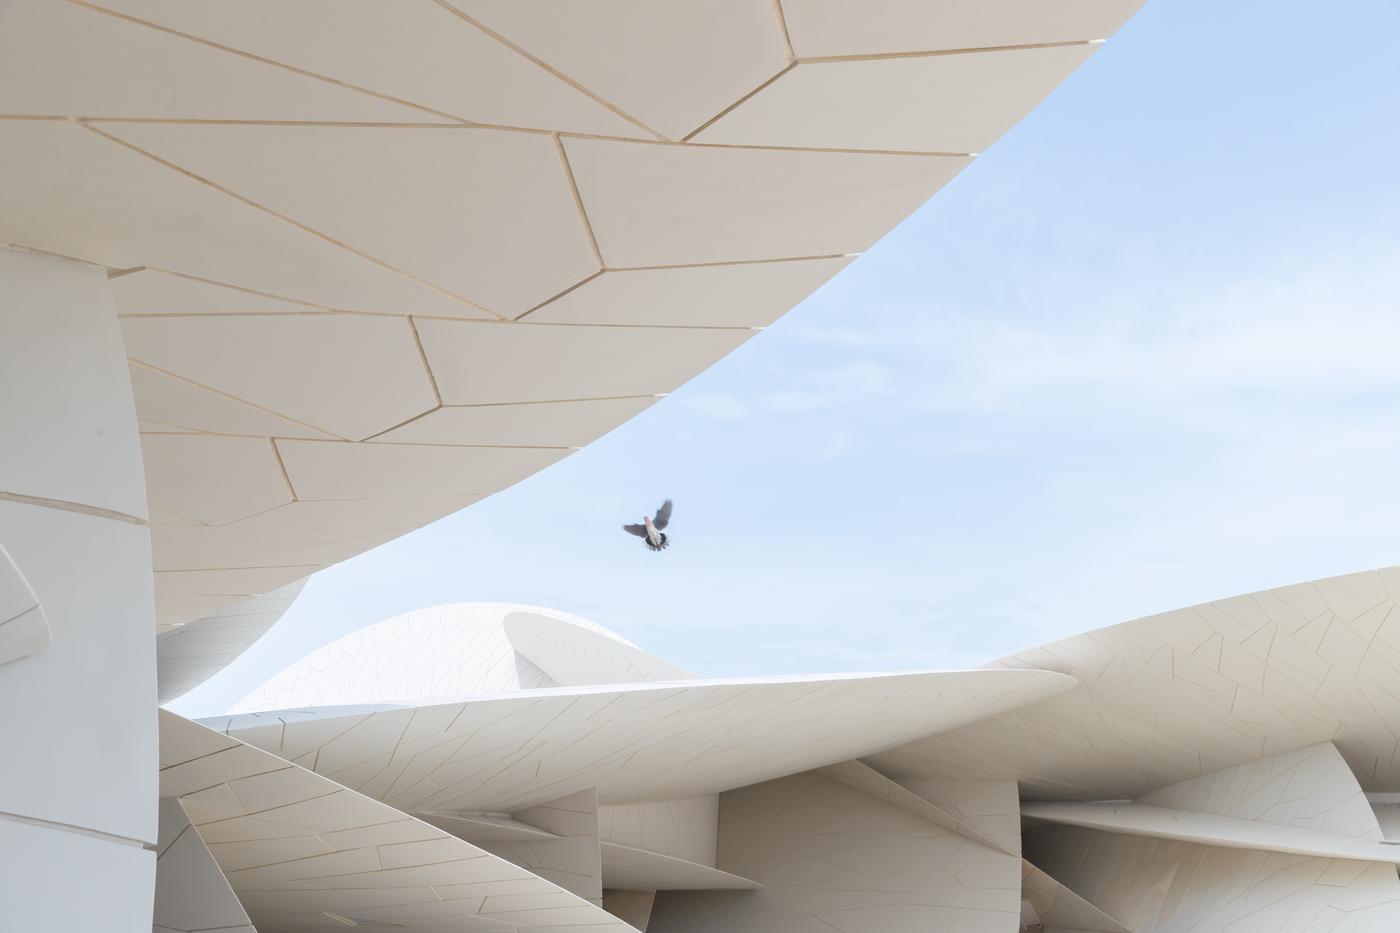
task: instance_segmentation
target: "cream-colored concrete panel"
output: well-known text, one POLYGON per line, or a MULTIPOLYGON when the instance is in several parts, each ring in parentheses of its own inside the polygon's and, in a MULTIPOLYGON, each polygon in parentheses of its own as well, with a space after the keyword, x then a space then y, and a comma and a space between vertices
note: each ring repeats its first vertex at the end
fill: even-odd
MULTIPOLYGON (((266 568, 236 568, 209 570, 158 571, 155 577, 158 590, 163 594, 172 596, 206 594, 223 596, 248 597, 268 592, 278 588, 288 569, 303 569, 307 575, 320 567, 317 565, 307 565, 303 568, 274 567, 266 568)), ((238 611, 231 605, 226 612, 233 613, 238 611)))
POLYGON ((253 930, 244 911, 222 872, 177 800, 163 799, 159 808, 161 837, 170 836, 170 842, 160 848, 157 863, 153 918, 155 929, 195 933, 208 930, 230 931, 237 933, 253 930))
POLYGON ((333 438, 330 434, 307 427, 181 379, 138 365, 131 365, 130 372, 132 389, 138 414, 152 422, 157 433, 188 431, 268 437, 333 438))
POLYGON ((406 498, 344 499, 297 501, 239 521, 238 526, 268 528, 341 530, 406 530, 420 527, 467 507, 483 497, 475 495, 432 498, 406 498))
POLYGON ((1034 108, 1098 48, 1083 44, 1002 51, 800 64, 697 135, 696 143, 972 153, 981 153, 1034 108))
POLYGON ((1006 933, 1017 928, 1020 911, 1020 859, 979 844, 822 775, 805 772, 721 795, 718 867, 760 882, 764 889, 740 894, 658 894, 649 926, 650 933, 783 933, 802 930, 879 931, 945 930, 960 933, 1006 933))
POLYGON ((810 57, 987 48, 1006 46, 1079 41, 1108 38, 1143 5, 1144 0, 1060 0, 1049 4, 1032 0, 868 0, 855 5, 839 0, 782 0, 789 35, 797 57, 810 57))
MULTIPOLYGON (((1070 933, 1074 931, 1088 931, 1092 933, 1133 933, 1124 926, 1028 861, 1022 860, 1022 889, 1023 904, 1029 904, 1036 923, 1050 933, 1070 933)), ((1023 925, 1028 925, 1023 906, 1023 925)))
POLYGON ((949 815, 954 821, 954 828, 977 840, 988 839, 994 848, 1020 856, 1021 815, 1017 783, 1007 780, 965 781, 953 780, 904 780, 903 786, 949 815))
MULTIPOLYGON (((0 433, 7 455, 0 457, 0 492, 79 503, 144 519, 147 515, 136 423, 113 303, 103 270, 83 264, 0 248, 0 400, 0 433)), ((18 184, 26 183, 20 171, 7 173, 18 184)), ((5 226, 4 208, 0 205, 0 227, 5 226)))
MULTIPOLYGON (((290 835, 280 838, 256 839, 210 844, 209 850, 217 856, 218 863, 230 872, 293 859, 309 857, 334 851, 333 847, 321 841, 317 836, 290 835)), ((243 809, 241 804, 234 807, 233 815, 243 809)), ((228 785, 218 785, 222 789, 226 789, 228 785)))
POLYGON ((302 0, 291 4, 275 0, 109 0, 105 6, 196 36, 451 115, 478 122, 607 135, 650 135, 608 108, 469 23, 432 2, 385 3, 380 0, 302 0))
MULTIPOLYGON (((253 590, 262 594, 239 602, 221 611, 157 636, 158 702, 165 703, 187 692, 225 667, 254 643, 281 618, 300 592, 306 581, 300 580, 279 588, 253 590)), ((158 579, 157 587, 169 591, 170 587, 158 579)), ((217 571, 218 574, 233 575, 239 571, 217 571)), ((160 575, 166 577, 181 575, 176 572, 160 575)))
POLYGON ((463 497, 497 492, 567 456, 568 450, 545 448, 458 447, 393 444, 363 444, 293 440, 277 442, 286 470, 299 499, 356 499, 419 496, 463 497))
POLYGON ((110 132, 182 167, 405 272, 508 317, 519 314, 593 273, 599 268, 554 140, 548 135, 465 128, 386 128, 306 126, 235 126, 146 124, 114 126, 110 132))
POLYGON ((713 867, 705 863, 689 860, 660 852, 604 841, 602 845, 602 880, 607 887, 640 890, 676 891, 685 890, 741 891, 761 889, 762 885, 757 882, 713 867))
POLYGON ((141 439, 150 500, 156 506, 207 524, 223 524, 273 508, 292 499, 271 441, 265 438, 230 437, 206 435, 143 435, 141 439))
POLYGON ((1382 837, 1376 815, 1348 765, 1332 743, 1324 742, 1161 788, 1139 798, 1138 803, 1216 814, 1375 841, 1382 837))
POLYGON ((375 438, 373 442, 450 445, 581 447, 606 434, 655 403, 657 397, 649 395, 643 397, 591 399, 550 402, 443 407, 375 438))
POLYGON ((754 332, 746 329, 687 329, 538 325, 503 325, 419 319, 417 330, 446 405, 464 405, 594 398, 634 397, 669 392, 687 381, 750 338, 754 332), (530 366, 520 366, 520 360, 530 360, 530 366))
POLYGON ((10 0, 0 10, 0 114, 203 119, 435 122, 441 119, 417 110, 274 67, 73 4, 48 0, 10 0))
POLYGON ((128 354, 134 359, 346 438, 362 439, 433 408, 437 402, 408 320, 373 316, 312 314, 123 319, 122 326, 128 354))
MULTIPOLYGON (((187 574, 180 571, 156 574, 156 596, 155 605, 156 631, 158 635, 175 630, 204 617, 215 614, 245 598, 247 594, 233 594, 216 592, 220 590, 240 588, 245 570, 240 568, 231 570, 187 572, 194 576, 207 575, 200 583, 201 592, 193 594, 165 592, 162 577, 187 574), (232 586, 225 586, 219 578, 226 573, 234 582, 232 586)), ((266 571, 273 580, 272 587, 296 580, 296 568, 271 568, 266 571)), ((321 569, 319 565, 312 565, 302 570, 302 577, 321 569)), ((260 569, 252 573, 262 573, 260 569)))
POLYGON ((550 837, 508 842, 479 842, 480 847, 595 904, 601 905, 603 881, 599 839, 596 790, 590 789, 527 808, 513 814, 514 819, 549 832, 550 837))
POLYGON ((620 640, 610 633, 594 631, 557 616, 525 611, 516 611, 508 614, 501 623, 504 634, 514 648, 559 685, 568 686, 694 680, 696 675, 620 640))
MULTIPOLYGON (((194 430, 145 419, 138 419, 138 427, 141 433, 153 433, 162 434, 178 433, 190 434, 201 433, 194 430)), ((160 513, 152 512, 148 519, 154 523, 189 523, 177 516, 173 516, 169 513, 160 513)))
POLYGON ((840 256, 817 259, 672 268, 608 271, 533 312, 527 320, 538 323, 743 327, 765 327, 812 293, 849 263, 852 257, 840 256))
POLYGON ((423 811, 416 811, 410 815, 427 823, 475 844, 494 842, 515 842, 556 838, 555 834, 521 822, 510 817, 483 813, 447 813, 423 811))
POLYGON ((602 907, 607 911, 640 931, 646 931, 655 897, 655 891, 638 891, 604 890, 602 907))
POLYGON ((0 146, 9 161, 26 169, 0 176, 0 240, 122 268, 148 265, 329 308, 400 313, 426 313, 486 319, 487 313, 355 255, 79 125, 64 121, 0 121, 0 146))
POLYGON ((449 0, 453 5, 672 140, 678 140, 782 70, 788 62, 775 11, 769 0, 714 0, 698 5, 680 0, 654 0, 645 4, 618 0, 599 0, 586 4, 559 4, 541 0, 449 0))
MULTIPOLYGON (((1019 821, 1016 836, 1013 841, 1005 836, 995 838, 983 834, 979 828, 952 811, 936 805, 900 784, 891 780, 860 761, 852 760, 820 769, 824 777, 855 788, 872 797, 910 813, 926 821, 950 830, 990 848, 1020 856, 1019 821)), ((995 784, 1000 782, 980 782, 986 784, 995 784)))
POLYGON ((1252 849, 1298 855, 1400 864, 1400 847, 1383 844, 1375 839, 1365 839, 1291 826, 1141 803, 1026 803, 1022 809, 1023 816, 1032 819, 1117 833, 1190 842, 1219 847, 1252 849))
POLYGON ((996 666, 1057 670, 1075 675, 1082 685, 1047 702, 875 755, 870 763, 895 778, 1013 778, 1028 797, 1092 800, 1136 798, 1156 788, 1329 740, 1337 746, 1364 790, 1400 790, 1400 740, 1393 717, 1382 712, 1400 704, 1400 616, 1393 599, 1400 586, 1393 569, 1355 574, 1204 604, 1106 628, 1000 659, 996 666), (1233 655, 1258 659, 1265 669, 1261 680, 1241 663, 1227 660, 1233 655))
MULTIPOLYGON (((321 566, 334 563, 400 535, 404 530, 283 529, 231 526, 153 526, 150 532, 156 571, 207 570, 261 568, 277 572, 268 578, 269 586, 277 586, 307 576, 307 565, 321 566)), ((203 614, 215 611, 212 607, 203 614)))
POLYGON ((647 266, 839 255, 865 250, 940 189, 969 162, 963 157, 730 149, 570 139, 564 142, 586 211, 607 266, 647 266))
MULTIPOLYGON (((553 689, 497 698, 477 698, 431 706, 432 718, 422 718, 425 709, 397 709, 361 714, 284 710, 217 720, 219 727, 255 743, 277 741, 276 753, 294 757, 315 750, 313 767, 322 774, 404 810, 506 812, 595 786, 604 804, 701 796, 791 772, 847 760, 902 742, 901 736, 926 735, 1060 692, 1068 685, 1064 677, 1037 672, 964 671, 820 678, 779 678, 553 689), (272 736, 257 731, 273 720, 287 724, 272 736)), ((380 694, 397 692, 391 679, 380 694)), ((362 676, 375 677, 370 665, 362 676)))
POLYGON ((1045 872, 1135 933, 1183 933, 1190 930, 1216 930, 1243 933, 1338 933, 1387 933, 1400 925, 1400 886, 1394 866, 1207 846, 1060 826, 1043 826, 1028 831, 1025 840, 1028 859, 1045 872))
POLYGON ((473 603, 427 607, 364 627, 320 648, 276 674, 233 707, 234 712, 358 704, 421 702, 430 698, 513 692, 556 684, 516 651, 504 633, 502 621, 511 612, 524 610, 560 618, 575 626, 602 633, 625 644, 620 637, 586 620, 553 610, 502 603, 473 603))
POLYGON ((478 848, 274 756, 229 739, 209 750, 210 731, 164 711, 160 713, 162 755, 198 765, 208 783, 200 798, 219 785, 226 789, 216 815, 192 805, 187 812, 260 933, 345 928, 332 914, 355 917, 358 925, 421 929, 535 929, 556 933, 579 927, 591 933, 627 933, 629 928, 586 900, 478 848), (496 894, 510 894, 510 903, 502 903, 496 894))
POLYGON ((284 312, 304 313, 317 310, 312 306, 187 277, 150 269, 145 269, 132 273, 124 274, 111 279, 110 284, 120 314, 138 314, 261 313, 284 312))
POLYGON ((599 811, 600 837, 601 841, 659 853, 713 868, 718 827, 718 795, 707 795, 702 797, 663 801, 648 801, 601 807, 599 811))

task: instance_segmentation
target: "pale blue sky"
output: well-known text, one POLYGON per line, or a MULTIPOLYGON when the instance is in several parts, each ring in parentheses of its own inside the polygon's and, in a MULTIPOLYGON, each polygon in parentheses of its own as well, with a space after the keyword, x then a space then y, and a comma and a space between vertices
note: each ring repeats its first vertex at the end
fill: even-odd
POLYGON ((1396 0, 1154 0, 1051 98, 896 231, 784 319, 642 416, 550 469, 489 500, 315 576, 281 623, 243 658, 173 707, 189 716, 218 713, 304 652, 375 620, 450 601, 519 601, 569 610, 613 628, 649 650, 707 676, 967 666, 1055 637, 1207 599, 1400 561, 1400 8, 1396 0), (652 555, 617 528, 668 496, 677 500, 671 550, 652 555))

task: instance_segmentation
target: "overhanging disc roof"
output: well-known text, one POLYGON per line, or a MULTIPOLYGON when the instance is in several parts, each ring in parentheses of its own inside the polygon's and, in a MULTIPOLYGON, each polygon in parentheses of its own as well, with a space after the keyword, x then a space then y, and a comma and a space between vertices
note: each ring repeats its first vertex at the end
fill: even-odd
POLYGON ((107 266, 126 338, 142 435, 161 625, 182 624, 303 577, 517 482, 625 421, 735 348, 825 281, 933 194, 1069 74, 1139 6, 1141 0, 969 0, 931 5, 920 0, 558 4, 535 0, 208 0, 12 0, 0 8, 0 242, 107 266))

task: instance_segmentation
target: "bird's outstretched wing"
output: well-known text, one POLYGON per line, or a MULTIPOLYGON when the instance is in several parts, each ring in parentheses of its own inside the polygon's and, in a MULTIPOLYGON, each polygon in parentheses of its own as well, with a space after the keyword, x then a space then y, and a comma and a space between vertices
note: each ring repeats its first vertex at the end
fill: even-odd
POLYGON ((666 499, 656 513, 653 519, 653 525, 659 530, 665 529, 669 523, 672 511, 672 500, 666 499))
POLYGON ((640 524, 624 524, 622 527, 624 531, 636 536, 646 538, 646 530, 644 525, 640 524))

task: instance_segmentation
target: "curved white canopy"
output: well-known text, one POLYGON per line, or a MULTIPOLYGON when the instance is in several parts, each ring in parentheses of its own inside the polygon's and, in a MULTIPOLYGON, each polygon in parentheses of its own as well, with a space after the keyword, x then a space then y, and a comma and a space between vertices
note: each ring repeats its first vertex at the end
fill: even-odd
POLYGON ((827 0, 556 4, 539 0, 205 0, 11 0, 0 7, 0 243, 106 266, 121 317, 143 437, 161 626, 180 625, 291 582, 510 486, 628 420, 753 336, 884 235, 1035 106, 1141 5, 1142 0, 833 3, 827 0))
POLYGON ((1400 568, 1390 567, 1224 599, 1116 625, 1018 653, 994 663, 998 668, 1055 670, 1075 676, 1081 683, 1061 696, 878 754, 870 762, 891 777, 1012 778, 1032 797, 1090 800, 1133 798, 1163 786, 1286 751, 1332 740, 1366 791, 1400 791, 1400 607, 1400 568))
POLYGON ((854 758, 1049 697, 1073 686, 1071 677, 1042 671, 953 671, 816 677, 791 677, 549 689, 414 708, 391 708, 337 715, 335 709, 272 712, 206 720, 207 724, 405 811, 511 811, 596 786, 603 804, 700 796, 854 758))
POLYGON ((525 656, 557 684, 567 686, 687 680, 695 679, 695 675, 626 642, 612 633, 592 629, 576 624, 576 620, 530 611, 515 611, 505 616, 502 623, 504 634, 516 651, 525 656))
POLYGON ((616 633, 578 616, 556 610, 510 603, 456 603, 423 608, 389 618, 349 633, 295 661, 249 693, 231 710, 236 713, 295 708, 391 703, 422 703, 467 695, 504 693, 574 683, 620 683, 652 679, 688 679, 690 674, 636 648, 616 633), (595 669, 616 677, 588 674, 595 669), (590 667, 576 663, 586 656, 590 667), (663 672, 677 676, 657 678, 663 672), (516 618, 520 625, 506 624, 516 618))

